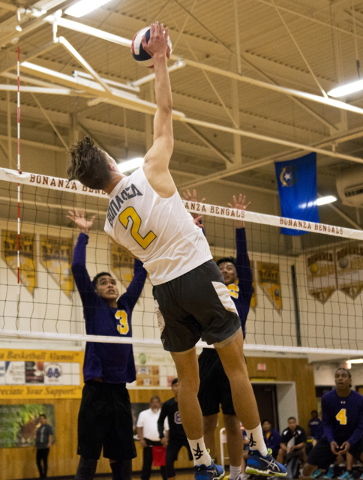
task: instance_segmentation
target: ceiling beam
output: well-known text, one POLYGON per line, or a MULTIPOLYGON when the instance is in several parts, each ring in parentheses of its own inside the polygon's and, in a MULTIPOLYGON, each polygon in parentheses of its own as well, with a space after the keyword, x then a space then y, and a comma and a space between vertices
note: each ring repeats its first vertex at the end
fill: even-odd
MULTIPOLYGON (((306 100, 323 104, 332 107, 356 113, 363 114, 363 109, 354 106, 340 101, 289 88, 269 83, 264 82, 232 72, 214 67, 210 65, 200 63, 189 59, 183 58, 183 62, 187 65, 208 72, 213 73, 246 83, 259 87, 269 89, 281 93, 306 100)), ((57 19, 57 24, 81 33, 85 33, 85 25, 73 21, 71 27, 69 21, 62 23, 63 18, 57 19)), ((112 34, 112 40, 109 40, 122 46, 130 47, 132 41, 112 34)), ((110 34, 107 32, 97 29, 92 28, 88 34, 91 35, 96 35, 94 31, 97 31, 97 37, 108 41, 110 34)), ((169 57, 177 62, 181 58, 174 54, 169 57)))
MULTIPOLYGON (((347 160, 358 163, 363 163, 363 159, 351 156, 328 151, 286 140, 259 134, 243 130, 185 117, 185 115, 179 112, 173 111, 173 119, 193 125, 198 126, 255 139, 298 149, 298 150, 321 153, 328 156, 347 160)), ((82 88, 85 92, 100 98, 105 97, 104 102, 145 113, 155 114, 156 110, 156 105, 152 103, 137 99, 131 94, 114 89, 112 89, 114 95, 109 95, 108 92, 101 92, 102 86, 94 82, 88 82, 87 87, 83 81, 82 88)), ((49 81, 49 80, 67 86, 74 86, 75 80, 73 77, 26 62, 21 64, 22 70, 49 81)), ((80 87, 80 78, 76 84, 80 87)))
MULTIPOLYGON (((330 30, 335 30, 341 32, 350 36, 355 36, 354 32, 347 30, 332 24, 328 22, 325 22, 314 17, 309 16, 282 6, 278 5, 277 8, 282 11, 284 11, 314 23, 316 23, 326 27, 330 30)), ((274 6, 270 1, 264 0, 256 0, 256 1, 272 8, 274 8, 274 6)), ((360 38, 363 38, 363 35, 356 35, 360 38)))

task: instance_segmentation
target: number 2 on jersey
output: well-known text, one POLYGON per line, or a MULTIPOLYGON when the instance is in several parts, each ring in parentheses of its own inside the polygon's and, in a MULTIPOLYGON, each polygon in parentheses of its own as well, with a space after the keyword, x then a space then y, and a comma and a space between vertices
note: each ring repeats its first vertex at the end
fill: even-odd
POLYGON ((346 409, 341 409, 336 416, 336 418, 339 422, 342 425, 346 425, 347 423, 346 409))
POLYGON ((115 317, 118 321, 119 319, 119 325, 117 325, 117 328, 118 332, 122 335, 126 335, 129 331, 129 327, 127 313, 124 311, 118 310, 115 315, 115 317))
POLYGON ((119 220, 122 225, 126 230, 130 219, 132 223, 131 231, 131 235, 140 246, 145 250, 152 242, 157 236, 150 230, 143 238, 139 232, 140 227, 142 222, 140 217, 133 207, 129 207, 119 214, 119 220))

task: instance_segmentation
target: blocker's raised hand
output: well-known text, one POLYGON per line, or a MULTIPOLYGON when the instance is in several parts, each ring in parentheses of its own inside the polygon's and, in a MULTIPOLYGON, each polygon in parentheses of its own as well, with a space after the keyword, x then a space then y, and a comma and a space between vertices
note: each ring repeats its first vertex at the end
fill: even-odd
MULTIPOLYGON (((238 202, 235 195, 233 195, 233 201, 234 205, 232 207, 232 203, 228 203, 229 207, 232 208, 240 210, 246 210, 250 204, 251 202, 246 203, 246 196, 241 194, 239 196, 238 202)), ((235 227, 238 228, 244 228, 245 226, 244 222, 242 221, 237 221, 236 219, 235 223, 235 227)))
POLYGON ((67 217, 68 218, 79 228, 82 233, 88 234, 88 233, 92 228, 95 217, 96 216, 92 216, 90 220, 85 219, 85 213, 84 209, 82 209, 80 214, 79 215, 78 209, 75 208, 74 212, 71 210, 69 210, 67 217))

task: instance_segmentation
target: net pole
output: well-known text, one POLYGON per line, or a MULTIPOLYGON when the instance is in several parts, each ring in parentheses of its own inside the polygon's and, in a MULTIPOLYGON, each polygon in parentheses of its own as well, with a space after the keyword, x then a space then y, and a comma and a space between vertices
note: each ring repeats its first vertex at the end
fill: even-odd
MULTIPOLYGON (((20 188, 20 184, 18 181, 17 192, 17 256, 17 325, 19 320, 20 296, 20 235, 21 229, 20 212, 21 192, 20 188)), ((20 176, 21 174, 20 147, 20 49, 18 46, 17 53, 17 117, 17 169, 20 176)))

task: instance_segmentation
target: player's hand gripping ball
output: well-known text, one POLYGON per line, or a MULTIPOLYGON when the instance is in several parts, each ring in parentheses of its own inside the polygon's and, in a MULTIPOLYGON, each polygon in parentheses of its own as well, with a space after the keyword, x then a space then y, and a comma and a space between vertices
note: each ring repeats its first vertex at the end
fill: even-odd
MULTIPOLYGON (((149 42, 150 36, 150 27, 146 27, 135 34, 135 35, 132 41, 131 48, 132 55, 139 65, 148 68, 154 68, 154 63, 153 59, 150 54, 145 51, 142 45, 142 39, 145 34, 146 42, 149 42)), ((169 60, 172 50, 172 45, 169 35, 168 37, 168 49, 166 55, 169 60)))

